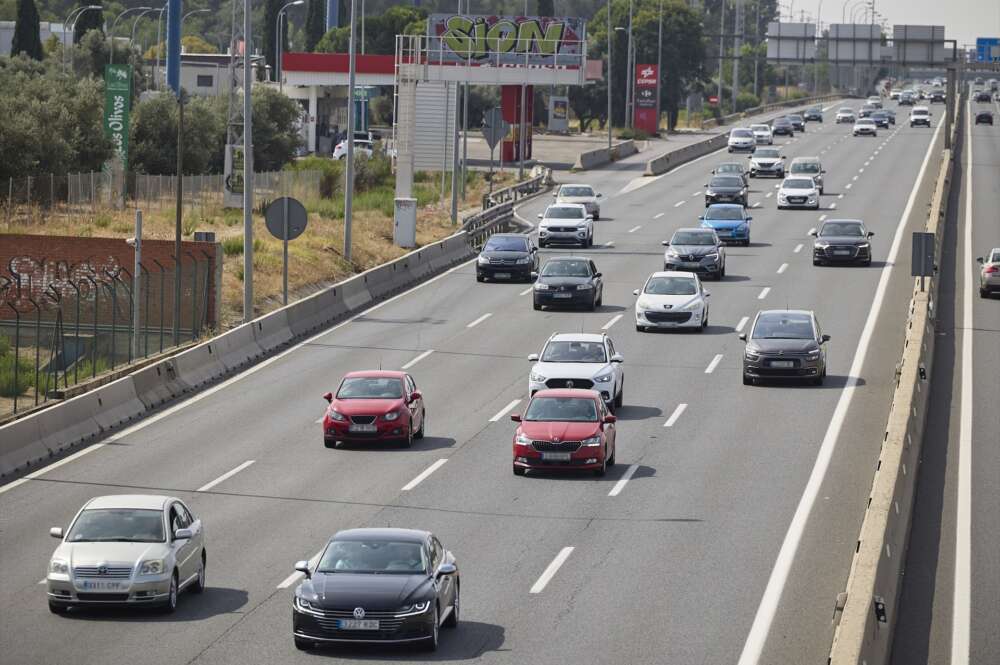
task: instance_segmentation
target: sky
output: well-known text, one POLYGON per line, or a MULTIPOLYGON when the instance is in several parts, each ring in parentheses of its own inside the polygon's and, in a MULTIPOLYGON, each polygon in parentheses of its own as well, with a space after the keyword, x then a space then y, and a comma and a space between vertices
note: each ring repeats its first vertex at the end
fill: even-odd
MULTIPOLYGON (((966 45, 974 46, 976 37, 1000 37, 1000 0, 875 0, 875 10, 887 19, 890 26, 896 24, 919 25, 945 25, 945 39, 957 39, 959 46, 966 45)), ((843 0, 792 0, 794 12, 797 20, 801 9, 814 16, 822 2, 821 19, 824 24, 840 23, 844 5, 843 0)), ((864 0, 847 0, 848 11, 856 2, 860 4, 864 0)), ((855 17, 861 16, 862 11, 859 7, 855 13, 855 17)), ((845 22, 851 22, 849 15, 845 22)))

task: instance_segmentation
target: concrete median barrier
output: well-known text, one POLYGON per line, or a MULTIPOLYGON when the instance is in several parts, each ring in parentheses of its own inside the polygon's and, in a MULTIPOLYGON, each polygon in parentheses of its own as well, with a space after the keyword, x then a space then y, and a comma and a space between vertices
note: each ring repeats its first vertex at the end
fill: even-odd
POLYGON ((613 145, 609 148, 599 148, 583 152, 579 154, 572 168, 573 171, 588 170, 638 153, 638 147, 633 140, 626 140, 613 145))
POLYGON ((287 326, 290 330, 293 338, 306 335, 338 319, 348 312, 348 308, 341 294, 342 290, 338 285, 314 294, 283 308, 287 326))
POLYGON ((648 161, 645 172, 645 176, 656 176, 667 172, 683 164, 718 150, 727 146, 728 135, 719 135, 707 140, 692 144, 664 154, 648 161))
MULTIPOLYGON (((126 376, 79 397, 87 399, 92 410, 92 417, 98 424, 102 431, 108 430, 130 421, 143 414, 146 410, 145 404, 139 399, 134 385, 132 376, 126 376)), ((52 441, 53 446, 57 442, 52 441)))
POLYGON ((39 418, 26 417, 3 426, 3 438, 0 438, 0 476, 6 476, 23 468, 27 465, 48 457, 50 453, 43 443, 39 418))
POLYGON ((220 359, 215 346, 214 340, 209 340, 176 355, 172 359, 179 378, 194 389, 213 380, 227 373, 227 369, 220 359))
POLYGON ((253 330, 253 322, 241 325, 215 337, 211 340, 214 345, 214 351, 222 365, 231 372, 249 364, 263 355, 263 351, 256 341, 253 330))
POLYGON ((171 359, 167 359, 141 369, 131 374, 137 397, 141 400, 148 409, 154 408, 183 394, 192 388, 178 378, 175 367, 171 359))
POLYGON ((273 351, 291 342, 294 338, 289 325, 285 308, 270 313, 252 321, 252 331, 257 344, 265 354, 273 351))

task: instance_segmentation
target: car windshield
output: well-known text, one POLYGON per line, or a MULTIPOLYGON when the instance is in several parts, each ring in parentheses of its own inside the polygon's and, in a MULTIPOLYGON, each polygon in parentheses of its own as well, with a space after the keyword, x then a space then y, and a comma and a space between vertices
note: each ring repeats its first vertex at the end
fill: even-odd
POLYGON ((865 125, 865 126, 874 124, 874 120, 873 120, 869 118, 865 118, 863 119, 859 119, 857 122, 858 125, 865 125))
POLYGON ((752 131, 745 129, 734 129, 731 134, 732 137, 743 138, 752 138, 752 131))
POLYGON ((743 184, 741 178, 728 176, 726 177, 716 177, 711 179, 710 186, 714 188, 741 188, 743 184))
POLYGON ((82 512, 73 525, 66 538, 67 542, 165 542, 162 511, 155 510, 118 508, 120 509, 90 509, 82 512))
POLYGON ((590 197, 595 196, 592 187, 580 186, 565 186, 560 189, 559 196, 570 197, 590 197))
POLYGON ((551 341, 546 346, 541 358, 542 362, 581 363, 602 363, 607 362, 606 354, 603 342, 595 341, 551 341))
POLYGON ((695 280, 687 277, 653 277, 647 283, 644 289, 644 293, 655 295, 695 295, 697 291, 695 280))
POLYGON ((853 114, 853 109, 845 108, 839 109, 839 113, 846 114, 853 114))
POLYGON ((760 124, 752 125, 751 128, 754 132, 768 132, 770 129, 768 125, 760 124))
POLYGON ((818 174, 821 170, 819 162, 797 162, 792 164, 791 169, 791 173, 797 173, 818 174))
POLYGON ((743 169, 742 165, 737 163, 724 163, 719 165, 716 169, 716 173, 742 173, 743 169))
POLYGON ((592 422, 596 422, 598 414, 595 400, 587 398, 565 397, 535 397, 530 403, 524 415, 523 419, 527 421, 592 422))
POLYGON ((785 180, 782 186, 783 189, 810 189, 814 188, 814 182, 810 179, 798 178, 796 179, 789 179, 785 180))
POLYGON ((850 222, 827 222, 822 226, 819 236, 853 236, 860 237, 864 235, 863 228, 861 224, 850 222))
POLYGON ((671 245, 675 246, 694 245, 708 246, 716 244, 714 234, 710 232, 688 231, 678 231, 673 236, 671 240, 671 245))
POLYGON ((801 115, 793 115, 788 118, 793 122, 801 122, 803 119, 801 115))
POLYGON ((517 237, 492 236, 487 242, 484 247, 484 251, 509 251, 526 252, 528 249, 528 244, 526 239, 517 237))
POLYGON ((772 126, 781 125, 786 125, 790 124, 788 119, 786 118, 778 118, 773 121, 772 126))
POLYGON ((337 399, 398 399, 402 397, 402 382, 399 378, 385 377, 347 377, 343 382, 336 395, 337 399))
POLYGON ((561 259, 547 262, 543 267, 541 274, 545 276, 572 277, 588 277, 591 275, 588 261, 584 260, 577 260, 561 259))
POLYGON ((318 573, 390 574, 411 574, 426 573, 428 566, 426 552, 421 543, 380 540, 345 540, 331 542, 324 552, 317 567, 318 573))
POLYGON ((583 219, 585 215, 582 208, 559 206, 551 206, 546 210, 545 217, 551 219, 583 219))
POLYGON ((813 331, 810 316, 802 314, 779 313, 760 316, 754 327, 752 339, 813 339, 813 331))
POLYGON ((706 212, 705 219, 728 220, 742 220, 744 216, 742 207, 733 207, 711 206, 706 212))
POLYGON ((758 148, 754 154, 754 159, 776 159, 780 157, 780 151, 776 149, 772 149, 758 148))
POLYGON ((922 115, 926 115, 930 112, 924 109, 916 109, 911 113, 916 116, 922 115))

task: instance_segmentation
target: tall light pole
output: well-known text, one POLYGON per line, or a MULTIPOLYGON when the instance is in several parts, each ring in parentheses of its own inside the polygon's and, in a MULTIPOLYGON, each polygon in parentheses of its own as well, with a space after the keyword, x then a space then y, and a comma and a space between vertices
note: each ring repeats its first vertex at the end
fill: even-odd
POLYGON ((612 81, 613 77, 612 72, 612 48, 614 32, 612 28, 611 10, 612 6, 610 0, 606 6, 607 18, 607 139, 608 149, 610 152, 612 145, 612 81))
POLYGON ((760 36, 759 32, 760 28, 760 12, 761 0, 756 0, 756 17, 754 33, 754 95, 759 96, 758 76, 759 62, 759 56, 760 36))
POLYGON ((733 83, 732 90, 732 111, 734 114, 738 112, 737 103, 737 99, 739 92, 739 69, 742 44, 743 22, 744 18, 743 9, 743 0, 735 0, 735 8, 733 25, 734 33, 733 83))
MULTIPOLYGON (((818 58, 814 58, 814 95, 819 95, 819 65, 818 58)), ((821 15, 823 0, 819 0, 816 19, 816 34, 818 38, 822 38, 821 27, 821 15)))
POLYGON ((149 7, 134 7, 132 8, 128 8, 119 13, 113 21, 109 34, 110 43, 109 58, 109 64, 113 64, 114 50, 114 34, 118 21, 128 13, 136 11, 143 11, 153 9, 149 7))
POLYGON ((351 0, 349 43, 349 75, 347 105, 347 145, 345 177, 344 248, 343 254, 346 261, 350 264, 351 258, 351 248, 352 240, 351 235, 354 174, 354 141, 355 107, 354 99, 356 72, 356 32, 357 0, 351 0))
POLYGON ((282 45, 282 18, 285 11, 292 6, 299 6, 304 4, 306 0, 293 0, 280 8, 276 18, 276 25, 275 34, 276 38, 275 53, 275 73, 276 79, 279 83, 279 92, 283 91, 282 75, 281 68, 281 55, 283 50, 282 45))
POLYGON ((634 81, 635 77, 634 72, 635 66, 633 48, 634 48, 633 37, 633 1, 629 0, 628 29, 627 56, 627 65, 626 120, 626 127, 630 128, 633 126, 634 104, 634 81))
MULTIPOLYGON (((248 323, 254 318, 253 297, 253 196, 254 182, 252 130, 252 84, 253 80, 252 7, 252 0, 243 0, 243 146, 243 210, 244 232, 244 257, 243 266, 244 272, 243 317, 244 323, 248 323)), ((239 46, 234 43, 233 48, 239 46)))
POLYGON ((157 26, 156 55, 154 69, 154 86, 158 91, 160 87, 159 80, 159 75, 162 45, 162 22, 163 14, 167 9, 168 5, 166 3, 158 12, 157 26))
POLYGON ((139 21, 144 15, 148 13, 154 11, 158 10, 155 8, 149 8, 142 12, 135 18, 131 32, 129 43, 131 48, 134 43, 136 29, 139 21))
POLYGON ((720 4, 720 34, 718 76, 718 89, 717 94, 718 104, 721 106, 723 98, 723 75, 724 53, 724 22, 725 16, 726 0, 722 0, 720 4))
POLYGON ((90 5, 83 7, 79 7, 70 12, 63 25, 64 31, 64 60, 71 63, 72 59, 71 56, 67 61, 67 56, 73 45, 73 37, 75 30, 75 24, 81 15, 87 11, 94 10, 103 10, 103 5, 90 5), (67 33, 69 36, 69 41, 67 45, 66 38, 67 33))
POLYGON ((659 1, 658 27, 657 71, 656 100, 656 119, 657 117, 656 129, 657 133, 659 132, 661 117, 661 96, 660 83, 662 79, 662 48, 663 26, 663 0, 659 1))

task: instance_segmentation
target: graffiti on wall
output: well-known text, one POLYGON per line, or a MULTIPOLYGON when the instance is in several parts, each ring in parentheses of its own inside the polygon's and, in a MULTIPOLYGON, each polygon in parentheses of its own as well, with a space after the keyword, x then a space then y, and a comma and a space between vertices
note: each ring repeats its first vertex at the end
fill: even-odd
POLYGON ((578 18, 523 17, 434 14, 429 17, 427 23, 428 35, 431 39, 430 51, 439 51, 443 62, 481 62, 496 65, 578 65, 585 38, 585 22, 578 18))
POLYGON ((31 299, 40 306, 54 299, 78 297, 82 300, 94 300, 94 289, 109 288, 114 280, 125 278, 120 261, 113 255, 89 257, 81 261, 74 262, 63 259, 19 255, 10 259, 6 267, 6 273, 0 281, 0 303, 8 303, 19 309, 32 307, 31 299))

